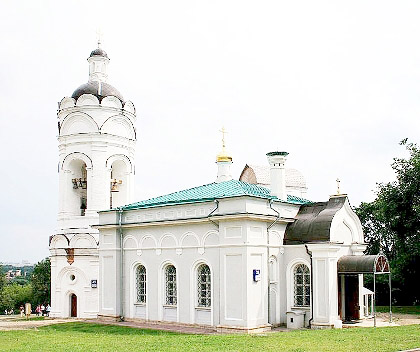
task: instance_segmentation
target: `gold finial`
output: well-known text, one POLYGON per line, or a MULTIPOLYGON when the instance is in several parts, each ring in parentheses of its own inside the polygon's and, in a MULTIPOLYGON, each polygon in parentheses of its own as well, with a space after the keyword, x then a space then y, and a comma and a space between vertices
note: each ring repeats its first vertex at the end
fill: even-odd
POLYGON ((337 185, 337 195, 338 195, 342 194, 340 192, 340 184, 341 180, 340 182, 339 178, 336 179, 337 185))
POLYGON ((226 147, 225 142, 225 134, 227 133, 224 127, 221 127, 223 128, 219 131, 222 133, 222 150, 217 156, 217 162, 230 162, 232 161, 232 157, 226 152, 225 147, 226 147))
POLYGON ((102 31, 100 28, 97 28, 96 32, 97 38, 98 48, 100 48, 100 46, 102 43, 103 32, 102 31))

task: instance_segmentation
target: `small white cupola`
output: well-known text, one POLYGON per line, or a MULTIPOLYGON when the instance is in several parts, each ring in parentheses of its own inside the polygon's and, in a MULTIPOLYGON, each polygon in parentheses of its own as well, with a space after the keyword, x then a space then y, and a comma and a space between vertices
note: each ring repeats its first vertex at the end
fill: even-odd
POLYGON ((92 51, 88 59, 89 65, 89 82, 97 81, 100 82, 107 82, 108 76, 107 71, 107 67, 110 61, 107 54, 101 47, 100 48, 101 43, 98 39, 98 48, 92 51))
POLYGON ((216 162, 216 163, 218 167, 218 172, 217 176, 216 183, 232 180, 231 169, 232 162, 232 158, 228 153, 226 150, 225 143, 225 134, 226 132, 224 128, 219 132, 222 132, 222 148, 221 152, 217 155, 216 162))
POLYGON ((286 184, 285 163, 287 158, 288 152, 270 152, 266 154, 267 156, 270 167, 270 190, 271 194, 282 200, 287 200, 286 188, 286 184))

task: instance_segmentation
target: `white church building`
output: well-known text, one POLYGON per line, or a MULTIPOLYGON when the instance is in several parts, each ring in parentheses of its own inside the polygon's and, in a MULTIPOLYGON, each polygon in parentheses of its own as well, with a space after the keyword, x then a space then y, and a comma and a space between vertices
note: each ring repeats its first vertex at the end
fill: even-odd
POLYGON ((137 202, 133 199, 135 163, 136 115, 134 105, 107 82, 108 55, 98 47, 89 56, 89 81, 61 100, 58 111, 59 173, 59 208, 56 234, 50 236, 52 316, 157 321, 212 326, 220 332, 239 331, 248 332, 265 330, 283 323, 291 328, 311 327, 316 328, 341 327, 343 321, 362 318, 368 314, 372 292, 363 288, 363 273, 389 270, 384 256, 364 256, 365 245, 360 221, 351 208, 346 195, 337 194, 322 202, 306 201, 306 182, 299 171, 287 168, 287 152, 267 152, 268 166, 246 165, 237 181, 231 177, 232 158, 223 147, 216 160, 218 169, 215 182, 137 202))

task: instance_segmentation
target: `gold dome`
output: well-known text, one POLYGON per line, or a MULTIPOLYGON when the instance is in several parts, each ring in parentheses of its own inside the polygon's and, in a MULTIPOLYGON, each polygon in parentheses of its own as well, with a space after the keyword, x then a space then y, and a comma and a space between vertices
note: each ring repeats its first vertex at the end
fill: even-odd
POLYGON ((217 155, 217 162, 232 162, 232 157, 228 155, 224 147, 221 152, 217 155))

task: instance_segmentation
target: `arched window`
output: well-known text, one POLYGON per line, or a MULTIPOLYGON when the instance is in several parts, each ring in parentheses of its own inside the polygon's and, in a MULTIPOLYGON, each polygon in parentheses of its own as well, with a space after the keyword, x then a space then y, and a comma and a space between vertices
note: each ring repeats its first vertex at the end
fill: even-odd
POLYGON ((177 303, 177 291, 176 272, 176 268, 172 265, 168 265, 165 269, 165 290, 166 300, 165 298, 166 305, 176 305, 177 303))
POLYGON ((146 303, 146 269, 143 265, 139 265, 136 270, 136 293, 137 303, 146 303))
POLYGON ((301 307, 310 306, 310 272, 308 267, 304 264, 297 264, 294 269, 294 306, 301 307))
POLYGON ((197 289, 198 307, 211 307, 211 274, 209 266, 205 264, 201 264, 197 269, 197 289))

